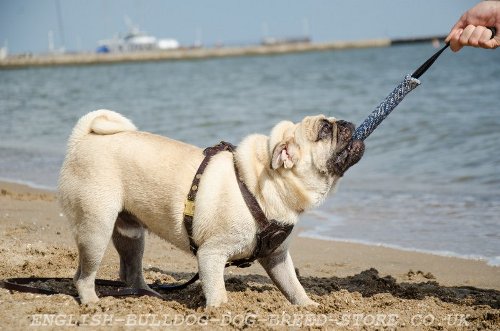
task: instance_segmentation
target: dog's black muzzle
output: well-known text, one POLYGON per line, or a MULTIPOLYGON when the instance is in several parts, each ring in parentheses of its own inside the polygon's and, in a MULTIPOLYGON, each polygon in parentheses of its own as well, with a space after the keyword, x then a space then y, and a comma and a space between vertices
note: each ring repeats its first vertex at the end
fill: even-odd
POLYGON ((347 170, 361 159, 365 150, 364 142, 360 140, 352 140, 352 137, 355 130, 355 124, 346 121, 340 120, 336 122, 337 128, 337 147, 329 160, 327 166, 330 174, 336 176, 342 177, 347 170))

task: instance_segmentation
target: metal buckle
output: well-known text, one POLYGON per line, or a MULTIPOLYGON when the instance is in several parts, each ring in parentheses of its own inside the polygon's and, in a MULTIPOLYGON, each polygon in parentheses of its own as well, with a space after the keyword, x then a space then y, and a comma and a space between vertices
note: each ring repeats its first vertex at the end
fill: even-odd
POLYGON ((188 200, 186 200, 185 203, 184 215, 185 215, 189 216, 194 217, 195 205, 194 201, 188 200))
POLYGON ((250 262, 245 262, 238 264, 237 267, 240 268, 246 268, 251 266, 253 264, 250 262))

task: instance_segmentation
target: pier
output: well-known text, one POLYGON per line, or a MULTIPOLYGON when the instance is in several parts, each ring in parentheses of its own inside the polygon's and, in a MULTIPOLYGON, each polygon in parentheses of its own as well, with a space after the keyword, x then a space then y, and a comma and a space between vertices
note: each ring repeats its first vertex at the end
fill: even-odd
MULTIPOLYGON (((289 43, 270 45, 257 45, 237 47, 202 48, 183 48, 174 50, 154 51, 129 52, 123 53, 72 53, 50 54, 36 54, 12 55, 0 60, 0 69, 10 69, 30 67, 87 65, 133 62, 156 61, 189 60, 244 56, 251 56, 281 54, 307 52, 337 50, 357 48, 386 47, 397 44, 416 42, 412 39, 399 39, 395 42, 389 39, 370 39, 372 40, 342 41, 319 43, 304 42, 302 43, 289 43)), ((443 37, 435 37, 431 38, 419 38, 417 42, 429 42, 434 39, 443 37)))

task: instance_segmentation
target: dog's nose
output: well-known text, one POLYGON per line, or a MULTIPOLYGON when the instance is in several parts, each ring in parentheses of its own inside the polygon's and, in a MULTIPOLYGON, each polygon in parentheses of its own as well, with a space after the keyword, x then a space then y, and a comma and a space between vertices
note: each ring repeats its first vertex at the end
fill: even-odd
POLYGON ((338 120, 337 122, 336 120, 336 124, 341 127, 348 128, 350 129, 351 128, 354 126, 352 123, 342 120, 338 120))
POLYGON ((354 124, 351 123, 346 121, 341 120, 337 120, 339 121, 336 121, 337 127, 337 131, 338 139, 342 141, 350 139, 353 133, 355 128, 354 124))

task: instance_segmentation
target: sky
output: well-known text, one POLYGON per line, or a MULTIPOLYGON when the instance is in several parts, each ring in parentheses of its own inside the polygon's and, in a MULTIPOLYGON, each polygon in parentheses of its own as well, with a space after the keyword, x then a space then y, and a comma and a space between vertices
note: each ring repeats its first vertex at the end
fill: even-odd
POLYGON ((48 51, 48 34, 52 31, 56 49, 64 46, 67 51, 94 51, 99 40, 126 33, 128 29, 124 18, 127 17, 142 30, 159 38, 174 38, 187 47, 199 40, 206 46, 212 46, 216 43, 235 45, 257 43, 265 36, 281 38, 302 36, 307 32, 313 41, 320 42, 339 40, 349 40, 446 35, 463 12, 479 1, 461 0, 245 0, 180 0, 176 1, 166 0, 0 0, 0 46, 8 46, 9 53, 42 53, 48 51), (58 7, 62 19, 58 21, 58 7))

